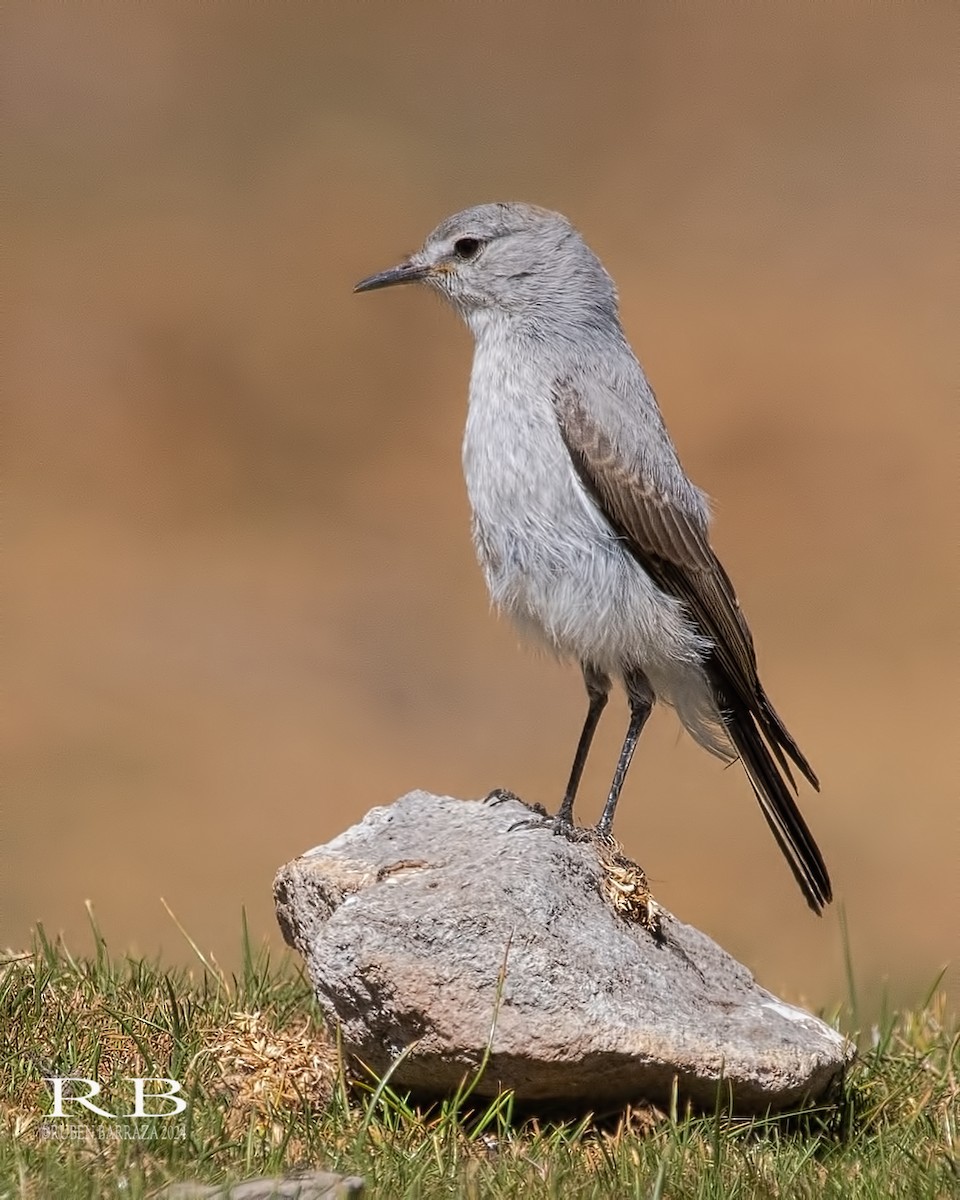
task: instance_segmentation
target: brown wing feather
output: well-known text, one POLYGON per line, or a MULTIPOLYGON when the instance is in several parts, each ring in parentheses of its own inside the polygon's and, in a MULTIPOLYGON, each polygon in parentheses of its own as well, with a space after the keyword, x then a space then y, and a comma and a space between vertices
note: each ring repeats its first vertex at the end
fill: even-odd
POLYGON ((779 771, 796 790, 787 757, 818 790, 818 779, 770 703, 759 680, 753 640, 729 577, 708 543, 705 529, 621 456, 585 410, 574 387, 560 380, 553 395, 561 433, 581 480, 620 537, 659 587, 682 601, 698 629, 710 639, 713 648, 707 666, 726 728, 742 761, 766 819, 812 909, 818 912, 831 897, 830 882, 820 853, 779 771))
POLYGON ((757 685, 756 660, 751 634, 742 614, 732 584, 697 523, 617 456, 609 438, 593 423, 569 385, 559 385, 556 393, 558 418, 565 441, 578 472, 616 528, 650 567, 650 573, 666 590, 684 600, 699 627, 710 637, 744 700, 753 694, 757 685))

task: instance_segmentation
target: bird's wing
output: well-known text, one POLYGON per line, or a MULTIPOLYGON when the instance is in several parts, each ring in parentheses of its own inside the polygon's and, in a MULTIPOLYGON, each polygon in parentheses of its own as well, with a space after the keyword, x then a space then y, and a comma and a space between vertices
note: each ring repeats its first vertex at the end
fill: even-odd
POLYGON ((788 757, 816 789, 820 787, 815 773, 774 710, 759 681, 753 640, 729 577, 710 546, 704 522, 686 510, 635 461, 631 461, 600 426, 575 382, 565 378, 555 381, 553 403, 564 442, 582 484, 631 553, 662 590, 680 600, 699 633, 709 639, 712 647, 705 665, 725 727, 740 756, 768 822, 811 906, 818 912, 832 891, 822 857, 790 794, 783 775, 796 790, 788 757))
POLYGON ((658 585, 684 602, 699 631, 710 639, 727 675, 745 700, 753 695, 757 686, 757 666, 752 637, 742 613, 730 579, 709 544, 704 527, 652 480, 642 476, 638 464, 629 462, 592 417, 575 386, 565 379, 556 383, 553 399, 562 435, 580 479, 613 526, 658 585))

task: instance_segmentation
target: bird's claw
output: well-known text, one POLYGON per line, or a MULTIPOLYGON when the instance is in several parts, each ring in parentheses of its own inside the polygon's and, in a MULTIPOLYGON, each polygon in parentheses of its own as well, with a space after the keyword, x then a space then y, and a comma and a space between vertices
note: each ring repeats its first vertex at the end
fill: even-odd
POLYGON ((591 829, 579 827, 557 816, 551 816, 541 805, 526 805, 533 810, 533 815, 520 819, 508 827, 508 832, 525 828, 547 828, 555 836, 561 836, 574 843, 578 843, 593 840, 595 832, 591 829))
POLYGON ((537 825, 544 821, 549 819, 549 814, 543 806, 535 802, 527 802, 510 790, 505 788, 496 788, 483 798, 482 804, 493 806, 508 802, 517 802, 533 814, 530 818, 524 818, 508 828, 513 829, 529 825, 537 825))
POLYGON ((507 833, 520 829, 537 828, 542 828, 549 820, 549 815, 545 812, 542 814, 536 814, 529 817, 520 819, 507 827, 507 833))
POLYGON ((507 788, 497 787, 490 791, 481 801, 484 805, 495 806, 499 804, 511 801, 516 801, 522 804, 526 803, 515 793, 507 788))

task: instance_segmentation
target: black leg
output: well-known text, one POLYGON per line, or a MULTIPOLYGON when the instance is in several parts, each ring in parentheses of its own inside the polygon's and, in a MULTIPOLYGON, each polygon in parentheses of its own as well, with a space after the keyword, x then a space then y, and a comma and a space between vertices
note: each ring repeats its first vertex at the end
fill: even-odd
POLYGON ((556 821, 561 824, 572 825, 574 803, 582 775, 599 719, 606 704, 611 686, 611 681, 609 677, 587 665, 582 666, 589 702, 589 708, 580 737, 566 791, 556 821))
POLYGON ((611 834, 615 812, 623 783, 630 765, 636 745, 643 727, 652 709, 654 698, 652 687, 643 672, 638 669, 624 673, 624 679, 630 710, 630 720, 606 804, 596 828, 598 835, 607 836, 611 834))

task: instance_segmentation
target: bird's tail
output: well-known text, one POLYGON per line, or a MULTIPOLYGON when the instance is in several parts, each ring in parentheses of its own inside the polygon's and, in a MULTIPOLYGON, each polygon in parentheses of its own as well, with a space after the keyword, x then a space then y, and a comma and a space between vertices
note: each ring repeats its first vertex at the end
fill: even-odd
POLYGON ((788 757, 817 791, 820 787, 816 775, 777 715, 762 689, 758 689, 757 704, 748 707, 742 700, 725 696, 718 697, 724 725, 750 780, 764 816, 780 847, 811 909, 819 914, 832 897, 830 880, 820 851, 793 798, 796 789, 788 757))

